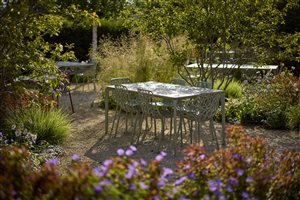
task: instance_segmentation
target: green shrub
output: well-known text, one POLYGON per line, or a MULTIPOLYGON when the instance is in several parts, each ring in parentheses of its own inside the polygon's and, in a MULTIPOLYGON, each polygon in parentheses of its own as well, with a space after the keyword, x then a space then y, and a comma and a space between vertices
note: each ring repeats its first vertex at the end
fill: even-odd
POLYGON ((291 128, 296 128, 299 121, 300 112, 298 107, 300 98, 300 78, 294 76, 287 71, 286 71, 271 79, 267 78, 260 80, 255 83, 247 84, 244 86, 243 97, 235 104, 230 98, 226 104, 226 109, 228 105, 231 111, 235 109, 233 112, 225 112, 228 114, 227 118, 236 117, 244 124, 251 123, 261 124, 268 128, 280 129, 291 128))
POLYGON ((80 162, 80 158, 77 154, 72 156, 72 164, 61 174, 57 165, 60 161, 56 159, 47 160, 39 169, 34 170, 30 152, 23 146, 19 147, 12 145, 7 146, 0 149, 0 199, 95 199, 280 199, 287 200, 300 198, 300 154, 286 151, 279 156, 259 138, 254 138, 246 134, 240 126, 229 126, 227 130, 227 148, 216 151, 209 154, 205 154, 203 147, 198 145, 191 145, 185 150, 184 157, 179 163, 175 175, 171 169, 160 166, 160 162, 166 155, 163 151, 153 159, 148 162, 142 159, 138 160, 131 158, 137 149, 132 145, 127 149, 117 149, 118 156, 107 159, 100 165, 93 168, 88 164, 80 162))
POLYGON ((54 108, 50 109, 43 109, 39 106, 34 106, 29 108, 24 109, 20 109, 11 114, 7 119, 8 126, 15 126, 20 129, 26 129, 32 133, 37 135, 37 144, 43 141, 47 141, 50 144, 58 144, 62 143, 70 132, 70 122, 67 116, 59 110, 54 108))
POLYGON ((286 119, 287 123, 286 121, 287 126, 291 129, 300 128, 299 126, 300 122, 300 104, 297 105, 293 106, 292 106, 287 109, 285 113, 286 119))
POLYGON ((227 148, 208 155, 204 152, 204 148, 196 145, 188 147, 185 151, 184 159, 179 164, 179 171, 186 180, 182 183, 181 187, 182 193, 186 194, 188 199, 287 199, 300 199, 300 157, 299 153, 285 152, 278 158, 274 151, 265 144, 262 139, 257 138, 253 138, 245 134, 245 132, 241 127, 235 126, 231 126, 226 129, 229 134, 228 143, 229 144, 227 148))
MULTIPOLYGON (((228 86, 225 91, 225 96, 229 98, 241 98, 242 96, 242 84, 238 81, 232 80, 232 81, 228 86)), ((214 89, 217 89, 218 87, 221 83, 220 79, 219 81, 218 79, 214 84, 214 89)), ((224 90, 224 83, 223 85, 220 89, 219 87, 220 90, 224 90)))

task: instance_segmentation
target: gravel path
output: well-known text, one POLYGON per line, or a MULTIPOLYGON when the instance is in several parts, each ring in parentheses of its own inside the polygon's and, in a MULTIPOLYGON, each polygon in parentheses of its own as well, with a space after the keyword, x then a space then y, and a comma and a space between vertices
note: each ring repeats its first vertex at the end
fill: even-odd
MULTIPOLYGON (((104 110, 96 106, 92 106, 94 101, 101 98, 101 91, 94 91, 92 86, 88 87, 86 84, 83 92, 82 87, 72 91, 72 96, 75 112, 76 113, 71 114, 71 109, 68 95, 64 93, 60 99, 60 105, 64 112, 69 113, 72 121, 72 128, 71 135, 63 145, 64 153, 61 158, 61 164, 63 168, 67 167, 69 165, 72 154, 78 154, 81 158, 81 160, 95 165, 112 156, 115 156, 118 148, 129 148, 131 135, 129 134, 120 134, 115 138, 108 137, 104 135, 104 110)), ((254 127, 245 127, 247 133, 251 135, 257 135, 263 137, 270 146, 274 147, 279 153, 286 149, 294 150, 300 152, 300 133, 295 131, 277 130, 266 130, 262 128, 253 126, 254 127)), ((155 158, 158 152, 157 145, 156 146, 157 140, 152 143, 148 142, 137 146, 138 150, 134 157, 137 158, 143 158, 147 160, 155 158)), ((163 145, 168 155, 163 161, 161 165, 173 168, 175 167, 176 161, 182 158, 181 152, 176 156, 174 156, 168 147, 168 137, 165 138, 163 145)), ((112 118, 113 112, 110 112, 109 117, 112 118)), ((218 123, 217 128, 221 126, 218 123)))

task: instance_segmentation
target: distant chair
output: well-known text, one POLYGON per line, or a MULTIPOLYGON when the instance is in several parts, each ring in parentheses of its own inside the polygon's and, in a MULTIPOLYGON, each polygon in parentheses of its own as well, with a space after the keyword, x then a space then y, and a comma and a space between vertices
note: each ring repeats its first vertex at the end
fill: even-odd
MULTIPOLYGON (((111 130, 112 134, 113 130, 115 122, 116 122, 115 135, 114 133, 115 138, 118 131, 118 129, 121 113, 121 112, 125 112, 126 116, 125 118, 126 120, 126 133, 128 129, 128 115, 130 115, 133 125, 133 115, 136 114, 137 116, 140 111, 140 107, 135 97, 129 92, 125 86, 119 84, 115 84, 115 88, 113 91, 113 99, 115 100, 116 104, 116 111, 113 122, 111 130)), ((132 133, 132 138, 134 138, 137 120, 136 118, 134 125, 134 129, 132 133)))
POLYGON ((198 83, 197 81, 196 87, 206 88, 213 89, 212 84, 212 82, 206 81, 199 81, 198 83))
POLYGON ((128 83, 132 83, 132 81, 127 77, 116 77, 118 78, 113 78, 111 79, 109 84, 112 85, 124 84, 128 83))
MULTIPOLYGON (((165 120, 166 118, 170 118, 172 117, 172 113, 171 112, 166 110, 162 110, 157 106, 157 102, 153 100, 153 94, 151 91, 143 89, 138 89, 139 101, 141 107, 142 115, 140 119, 139 127, 140 129, 137 138, 137 143, 139 143, 140 135, 142 128, 143 121, 146 120, 146 135, 150 129, 148 126, 148 123, 147 118, 149 117, 153 119, 154 119, 154 126, 155 136, 157 135, 156 130, 156 119, 160 119, 161 121, 161 132, 159 138, 159 142, 158 149, 160 149, 161 145, 162 138, 164 137, 165 125, 165 120)), ((145 133, 142 139, 146 137, 145 133)))
MULTIPOLYGON (((205 121, 209 121, 211 125, 209 125, 211 137, 212 137, 212 141, 216 143, 217 149, 219 149, 219 145, 214 125, 213 120, 214 115, 215 115, 220 104, 221 94, 216 92, 217 93, 204 93, 200 95, 195 98, 190 99, 180 106, 179 110, 180 114, 181 121, 180 126, 184 123, 183 119, 187 119, 189 123, 190 133, 190 143, 193 143, 193 136, 197 144, 201 138, 205 146, 206 142, 203 131, 201 127, 205 121), (195 122, 195 134, 193 135, 193 122, 195 122)), ((181 140, 182 138, 182 129, 181 131, 181 140)))
POLYGON ((186 84, 185 80, 180 78, 174 78, 171 80, 171 84, 184 85, 186 84))

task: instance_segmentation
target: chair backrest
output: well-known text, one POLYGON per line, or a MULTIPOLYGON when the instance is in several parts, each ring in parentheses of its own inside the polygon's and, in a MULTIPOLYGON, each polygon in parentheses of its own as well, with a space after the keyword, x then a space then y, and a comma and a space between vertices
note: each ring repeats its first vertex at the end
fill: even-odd
POLYGON ((172 84, 183 85, 187 84, 186 83, 184 79, 177 78, 173 78, 171 81, 172 84))
POLYGON ((135 101, 135 100, 128 90, 127 87, 119 84, 117 84, 116 86, 115 84, 115 89, 114 89, 112 94, 113 96, 113 98, 118 106, 123 110, 127 112, 131 112, 134 106, 135 105, 133 101, 135 101))
POLYGON ((200 95, 195 98, 192 98, 185 103, 185 114, 190 118, 200 121, 205 121, 209 120, 215 115, 218 108, 220 104, 220 100, 222 95, 223 94, 216 92, 212 93, 204 93, 200 95))
POLYGON ((151 91, 143 89, 138 88, 138 93, 139 101, 141 108, 142 112, 147 115, 152 116, 156 115, 160 115, 160 113, 158 107, 156 103, 157 102, 153 100, 153 93, 151 91))
POLYGON ((196 85, 197 87, 206 88, 213 89, 212 86, 212 82, 206 81, 199 81, 196 85))
POLYGON ((118 77, 116 78, 112 78, 110 81, 110 85, 124 84, 128 83, 132 83, 132 81, 127 77, 118 77))

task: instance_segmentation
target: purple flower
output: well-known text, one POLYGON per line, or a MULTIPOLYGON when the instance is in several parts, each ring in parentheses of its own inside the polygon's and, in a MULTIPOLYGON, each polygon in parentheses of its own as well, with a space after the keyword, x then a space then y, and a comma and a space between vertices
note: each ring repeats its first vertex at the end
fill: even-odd
POLYGON ((105 175, 105 172, 99 170, 99 167, 95 167, 97 168, 93 168, 93 170, 92 170, 94 174, 98 176, 99 177, 101 177, 105 175))
POLYGON ((249 176, 246 178, 246 182, 251 183, 249 182, 253 182, 253 177, 249 176))
POLYGON ((177 194, 178 190, 176 187, 172 187, 174 188, 172 190, 173 194, 177 194))
POLYGON ((242 193, 242 197, 245 199, 250 199, 249 194, 247 192, 243 191, 242 193))
POLYGON ((165 186, 165 183, 166 179, 162 178, 160 178, 157 182, 157 187, 160 187, 158 188, 165 186))
POLYGON ((203 196, 203 199, 206 200, 210 200, 210 196, 206 194, 203 196))
POLYGON ((190 164, 187 164, 184 166, 184 170, 186 170, 190 169, 191 165, 190 167, 190 164))
POLYGON ((102 186, 99 184, 98 184, 94 186, 94 191, 97 197, 98 196, 99 196, 102 191, 102 186))
POLYGON ((139 163, 138 162, 134 160, 132 163, 132 164, 135 168, 139 166, 139 163))
POLYGON ((114 162, 112 160, 108 159, 104 161, 103 164, 103 165, 107 167, 108 166, 112 164, 114 162))
POLYGON ((179 200, 189 200, 189 199, 181 195, 179 198, 179 200))
POLYGON ((202 154, 197 158, 201 160, 205 158, 207 156, 204 154, 202 154))
POLYGON ((164 157, 163 156, 159 154, 159 156, 158 154, 155 158, 156 161, 161 162, 159 161, 163 160, 164 157))
POLYGON ((99 184, 101 185, 99 186, 111 185, 111 181, 107 179, 102 180, 99 184))
POLYGON ((147 166, 147 162, 143 159, 140 159, 140 163, 144 166, 147 166))
POLYGON ((3 135, 3 134, 0 130, 0 137, 4 136, 3 135))
POLYGON ((80 160, 80 156, 77 154, 73 154, 71 158, 73 162, 74 161, 79 161, 80 160))
POLYGON ((128 187, 129 190, 136 190, 136 186, 133 184, 129 184, 128 187))
POLYGON ((166 194, 169 199, 173 199, 174 197, 174 195, 168 192, 166 194))
POLYGON ((123 156, 125 152, 123 149, 119 149, 118 148, 117 153, 119 156, 123 156))
POLYGON ((57 165, 58 163, 59 165, 60 160, 56 158, 54 159, 50 159, 46 161, 46 164, 53 166, 57 165))
POLYGON ((147 185, 143 182, 139 182, 139 186, 144 189, 146 190, 149 189, 149 186, 147 185))
POLYGON ((231 176, 229 179, 229 181, 228 181, 230 185, 238 185, 238 180, 234 177, 231 176))
POLYGON ((130 164, 129 166, 128 164, 128 170, 126 174, 125 173, 125 178, 129 179, 133 178, 132 177, 135 173, 135 167, 134 166, 130 164))
POLYGON ((227 184, 226 186, 226 190, 231 193, 233 192, 233 189, 231 185, 227 184))
POLYGON ((191 172, 189 173, 188 173, 187 177, 190 179, 195 179, 196 178, 195 173, 191 172))
POLYGON ((128 149, 125 151, 125 155, 128 156, 132 156, 134 152, 130 149, 128 149))
POLYGON ((173 170, 169 168, 163 167, 163 171, 161 176, 162 178, 166 178, 170 175, 173 174, 173 170))
POLYGON ((154 195, 153 200, 161 200, 156 196, 155 197, 154 195))
POLYGON ((159 162, 162 161, 167 154, 163 151, 161 152, 160 153, 160 154, 155 157, 155 160, 159 162))
POLYGON ((202 169, 201 172, 202 175, 205 175, 209 173, 210 172, 206 169, 202 169))
POLYGON ((252 161, 251 158, 246 158, 245 161, 246 163, 250 163, 252 161))
POLYGON ((218 192, 222 186, 222 184, 221 180, 217 180, 219 179, 215 180, 209 180, 208 183, 209 190, 212 192, 218 192))
POLYGON ((237 171, 236 172, 238 176, 242 176, 244 174, 244 170, 239 168, 235 170, 237 171))
POLYGON ((133 151, 133 152, 137 151, 137 148, 135 146, 131 145, 130 147, 129 145, 129 149, 133 151))
POLYGON ((226 197, 223 195, 219 195, 219 200, 226 200, 226 197))
POLYGON ((235 159, 239 159, 237 160, 241 159, 242 156, 237 153, 233 153, 232 157, 235 159))
POLYGON ((174 185, 179 185, 184 182, 187 178, 188 177, 184 176, 180 178, 176 180, 175 179, 174 185))

